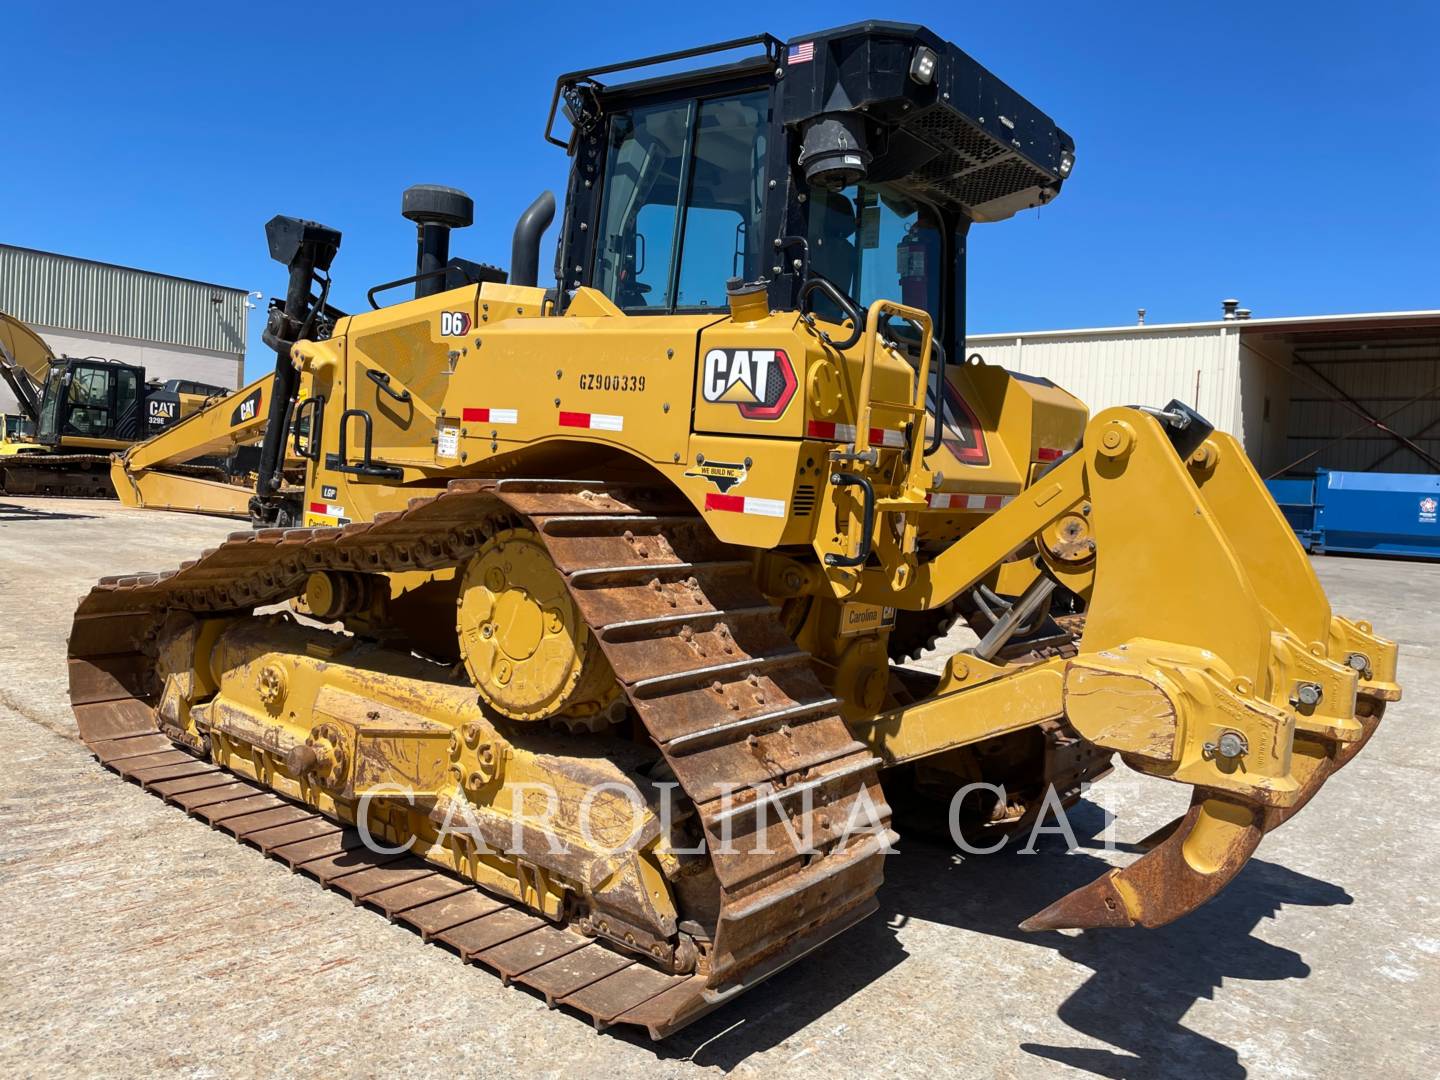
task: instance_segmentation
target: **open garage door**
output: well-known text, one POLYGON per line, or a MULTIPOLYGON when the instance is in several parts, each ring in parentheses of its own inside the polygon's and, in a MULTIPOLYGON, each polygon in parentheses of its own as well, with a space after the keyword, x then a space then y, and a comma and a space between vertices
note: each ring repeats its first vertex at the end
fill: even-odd
POLYGON ((1240 325, 1251 385, 1257 386, 1271 433, 1258 463, 1266 476, 1314 474, 1317 470, 1431 474, 1440 473, 1440 316, 1430 312, 1293 322, 1274 327, 1240 325))

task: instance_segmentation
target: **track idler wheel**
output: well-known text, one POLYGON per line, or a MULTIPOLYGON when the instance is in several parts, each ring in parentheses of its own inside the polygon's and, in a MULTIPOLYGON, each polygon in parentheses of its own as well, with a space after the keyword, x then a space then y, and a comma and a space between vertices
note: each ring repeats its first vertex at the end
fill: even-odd
POLYGON ((1167 838, 1128 867, 1112 870, 1083 887, 1072 892, 1019 925, 1026 931, 1141 926, 1151 928, 1163 926, 1198 908, 1225 888, 1250 858, 1264 834, 1263 809, 1247 803, 1197 792, 1190 808, 1167 838))
POLYGON ((572 730, 600 730, 622 716, 615 676, 539 536, 529 529, 517 528, 497 532, 464 566, 457 603, 457 632, 462 662, 483 699, 503 716, 522 721, 548 720, 572 730))

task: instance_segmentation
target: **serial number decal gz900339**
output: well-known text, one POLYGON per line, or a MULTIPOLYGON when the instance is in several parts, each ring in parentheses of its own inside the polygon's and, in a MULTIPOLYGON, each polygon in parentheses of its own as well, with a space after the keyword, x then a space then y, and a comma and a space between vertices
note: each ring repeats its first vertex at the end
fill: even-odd
POLYGON ((645 375, 619 374, 582 373, 579 377, 578 389, 589 390, 623 392, 643 392, 646 387, 646 379, 645 375))

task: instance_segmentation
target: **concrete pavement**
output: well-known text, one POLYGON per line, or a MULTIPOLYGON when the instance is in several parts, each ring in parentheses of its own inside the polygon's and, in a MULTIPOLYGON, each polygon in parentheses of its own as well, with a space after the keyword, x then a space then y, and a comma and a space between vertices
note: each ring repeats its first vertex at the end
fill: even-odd
POLYGON ((1322 557, 1317 566, 1338 611, 1362 615, 1403 643, 1401 678, 1407 690, 1366 751, 1287 827, 1271 835, 1231 889, 1191 917, 1163 930, 1022 935, 1016 922, 1134 852, 1125 849, 1186 805, 1186 791, 1118 769, 1071 817, 1085 847, 1071 855, 1052 837, 1034 854, 964 859, 940 846, 908 838, 888 864, 881 913, 835 943, 661 1045, 627 1033, 602 1033, 395 927, 101 770, 77 741, 64 690, 64 642, 75 600, 101 574, 168 567, 223 538, 236 524, 197 517, 123 510, 113 503, 0 497, 0 871, 6 916, 0 943, 0 1069, 24 1075, 429 1075, 874 1076, 1330 1077, 1378 1072, 1397 1077, 1433 1076, 1440 1017, 1440 916, 1435 874, 1440 838, 1428 815, 1435 798, 1440 565, 1322 557), (1111 817, 1119 850, 1106 852, 1098 839, 1111 817))

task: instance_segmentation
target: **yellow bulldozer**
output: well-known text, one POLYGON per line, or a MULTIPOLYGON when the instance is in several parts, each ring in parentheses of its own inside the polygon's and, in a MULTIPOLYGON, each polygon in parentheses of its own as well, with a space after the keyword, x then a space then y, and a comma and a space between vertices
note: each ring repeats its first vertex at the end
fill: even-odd
POLYGON ((967 229, 1051 202, 1073 171, 1073 142, 1053 121, 956 47, 919 26, 868 22, 783 43, 766 35, 561 76, 545 134, 572 159, 552 288, 539 285, 539 242, 556 209, 547 192, 519 218, 508 275, 449 256, 450 231, 472 223, 473 202, 455 188, 411 187, 402 202, 419 240, 411 299, 348 316, 326 303, 338 231, 280 216, 266 226, 271 254, 290 270, 264 335, 278 356, 256 496, 260 524, 172 571, 104 578, 79 605, 70 641, 70 691, 80 733, 101 762, 166 801, 598 1025, 636 1024, 659 1038, 732 999, 872 913, 895 823, 948 820, 958 837, 984 843, 1070 804, 1119 757, 1132 770, 1190 787, 1192 806, 1139 857, 1023 920, 1027 930, 1163 925, 1204 903, 1364 745, 1398 691, 1395 646, 1363 623, 1333 614, 1308 562, 1238 443, 1180 402, 1096 414, 1057 386, 964 356, 967 229), (959 617, 978 638, 933 675, 903 663, 959 617), (285 443, 305 458, 304 528, 263 527, 282 515, 285 443))
MULTIPOLYGON (((145 368, 101 357, 55 357, 46 342, 29 326, 12 316, 0 311, 0 379, 8 385, 22 412, 5 416, 0 448, 0 493, 16 495, 46 495, 114 497, 109 475, 110 455, 167 428, 204 407, 208 400, 228 393, 224 388, 180 379, 147 382, 145 368)), ((214 476, 221 470, 204 464, 188 465, 191 476, 214 476)))

